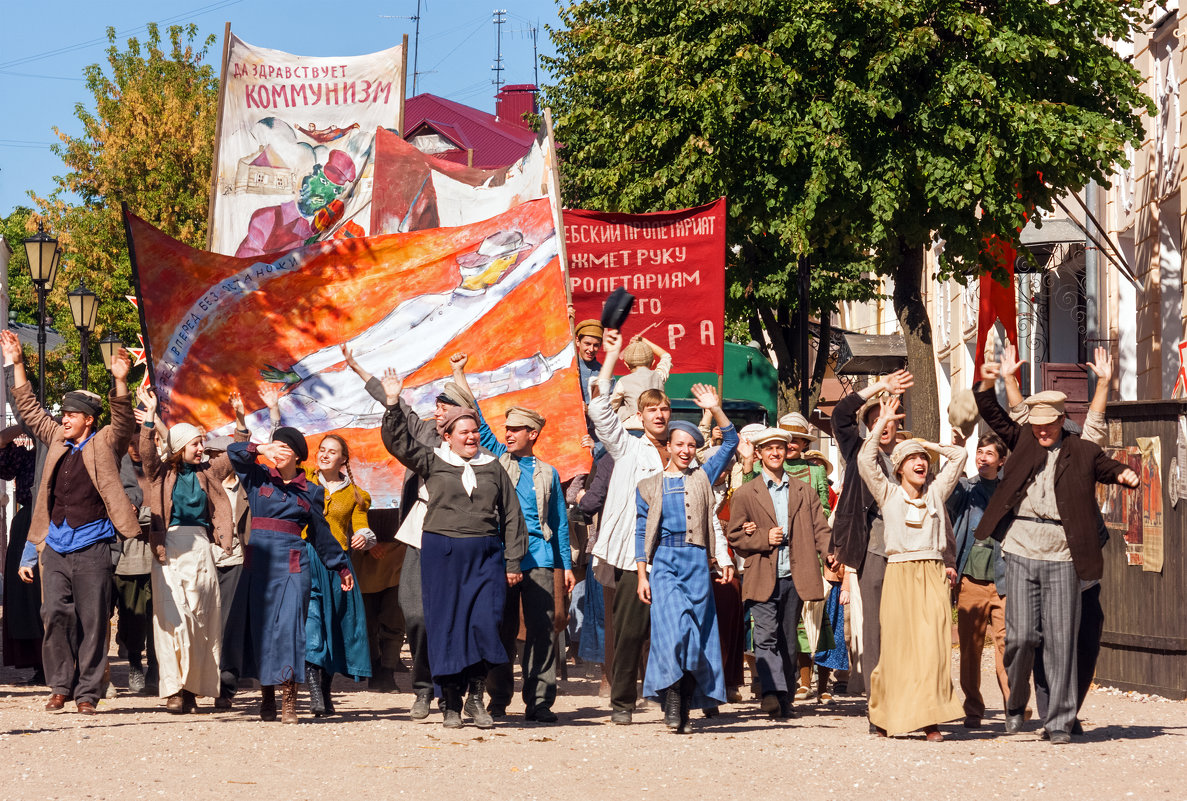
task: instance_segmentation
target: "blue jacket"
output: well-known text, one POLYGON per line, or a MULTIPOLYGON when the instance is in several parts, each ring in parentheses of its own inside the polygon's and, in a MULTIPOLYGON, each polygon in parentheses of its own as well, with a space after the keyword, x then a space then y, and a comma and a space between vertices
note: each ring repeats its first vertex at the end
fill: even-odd
MULTIPOLYGON (((987 483, 978 475, 971 478, 962 478, 946 502, 946 506, 949 518, 952 522, 956 546, 956 566, 958 581, 963 579, 963 574, 971 549, 976 543, 974 533, 999 482, 987 483)), ((999 596, 1005 597, 1005 567, 1000 544, 997 540, 993 540, 995 584, 999 596)))

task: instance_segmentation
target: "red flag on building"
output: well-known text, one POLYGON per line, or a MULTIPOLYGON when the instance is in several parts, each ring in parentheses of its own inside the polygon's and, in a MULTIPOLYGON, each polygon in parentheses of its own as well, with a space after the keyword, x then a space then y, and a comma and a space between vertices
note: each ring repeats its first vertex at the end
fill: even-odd
POLYGON ((976 355, 976 369, 978 376, 984 359, 984 352, 989 332, 996 322, 1000 321, 1010 342, 1017 347, 1017 312, 1014 285, 1014 267, 1018 251, 1009 241, 992 235, 986 239, 984 250, 1001 268, 1007 276, 1007 284, 998 283, 991 274, 981 275, 979 286, 978 332, 976 355))

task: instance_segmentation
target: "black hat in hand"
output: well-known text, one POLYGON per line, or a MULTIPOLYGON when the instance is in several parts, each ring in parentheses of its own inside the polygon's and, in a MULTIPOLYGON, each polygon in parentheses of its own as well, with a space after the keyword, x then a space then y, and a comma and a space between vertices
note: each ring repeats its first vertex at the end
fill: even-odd
POLYGON ((621 330, 629 316, 631 308, 637 299, 620 286, 613 290, 605 301, 601 317, 602 326, 606 329, 612 329, 621 330))

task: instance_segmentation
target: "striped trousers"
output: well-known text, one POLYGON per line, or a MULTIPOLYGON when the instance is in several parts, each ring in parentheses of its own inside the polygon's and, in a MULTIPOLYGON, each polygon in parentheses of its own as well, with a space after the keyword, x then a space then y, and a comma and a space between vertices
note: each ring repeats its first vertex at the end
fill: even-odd
POLYGON ((1050 701, 1044 726, 1048 732, 1070 732, 1077 711, 1076 640, 1080 611, 1080 593, 1079 580, 1072 562, 1036 560, 1004 553, 1006 597, 1005 613, 1006 627, 1005 665, 1009 685, 1008 714, 1022 714, 1030 698, 1030 679, 1037 649, 1042 648, 1042 656, 1050 692, 1050 701))

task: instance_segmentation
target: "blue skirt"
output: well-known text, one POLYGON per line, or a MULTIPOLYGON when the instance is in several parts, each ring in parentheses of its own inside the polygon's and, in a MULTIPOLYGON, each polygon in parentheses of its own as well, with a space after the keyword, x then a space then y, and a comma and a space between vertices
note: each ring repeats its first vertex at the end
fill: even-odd
POLYGON ((323 564, 311 544, 306 541, 312 579, 311 595, 306 623, 306 661, 323 668, 333 674, 343 674, 358 680, 371 676, 371 664, 364 605, 357 581, 349 594, 341 590, 341 579, 337 572, 331 573, 323 564))
POLYGON ((421 551, 421 585, 430 672, 434 678, 456 675, 471 667, 503 664, 510 661, 499 636, 507 588, 503 544, 498 536, 454 538, 426 531, 423 535, 421 551))
POLYGON ((258 679, 262 685, 276 685, 292 679, 301 682, 305 676, 306 616, 311 590, 310 560, 304 541, 291 534, 253 528, 245 553, 244 567, 238 584, 226 634, 241 655, 240 677, 258 679))
POLYGON ((826 601, 824 616, 825 623, 831 627, 834 644, 832 649, 817 651, 813 657, 813 661, 819 666, 837 670, 849 670, 848 650, 844 627, 844 608, 840 603, 841 583, 828 582, 830 588, 826 601))
POLYGON ((584 661, 601 664, 605 662, 605 605, 602 585, 596 579, 591 565, 586 571, 585 588, 583 599, 583 619, 578 652, 579 658, 584 661))
POLYGON ((669 544, 661 540, 652 562, 650 574, 651 598, 651 642, 643 689, 645 697, 659 699, 662 692, 680 680, 686 672, 693 674, 697 685, 690 705, 695 708, 704 708, 726 703, 726 695, 716 611, 706 550, 702 547, 685 544, 669 544))

